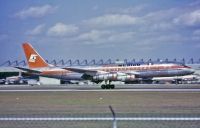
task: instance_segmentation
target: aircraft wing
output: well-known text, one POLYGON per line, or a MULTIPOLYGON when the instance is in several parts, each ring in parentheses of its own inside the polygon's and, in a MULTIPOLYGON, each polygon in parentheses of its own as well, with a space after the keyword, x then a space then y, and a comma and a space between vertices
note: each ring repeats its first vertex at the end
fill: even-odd
POLYGON ((140 73, 136 71, 130 71, 132 72, 127 72, 124 74, 131 75, 139 75, 140 73))
POLYGON ((97 70, 87 69, 82 68, 78 68, 64 67, 66 68, 62 68, 73 72, 75 72, 85 74, 93 76, 97 74, 99 72, 97 70))
POLYGON ((23 71, 34 73, 42 73, 40 71, 27 68, 21 67, 14 67, 23 71))
POLYGON ((118 72, 120 71, 116 72, 117 71, 113 72, 108 72, 96 70, 83 68, 79 68, 65 67, 66 68, 62 68, 73 72, 74 72, 86 74, 92 76, 99 74, 112 73, 112 74, 115 73, 119 74, 134 75, 139 75, 140 73, 135 71, 133 72, 134 71, 128 72, 118 72))

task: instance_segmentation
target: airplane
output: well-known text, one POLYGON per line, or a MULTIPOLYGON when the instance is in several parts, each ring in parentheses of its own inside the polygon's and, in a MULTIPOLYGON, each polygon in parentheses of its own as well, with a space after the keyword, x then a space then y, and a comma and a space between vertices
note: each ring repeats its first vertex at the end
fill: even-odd
POLYGON ((0 79, 0 84, 5 84, 5 79, 0 79))
POLYGON ((152 79, 153 83, 158 83, 156 84, 163 83, 170 83, 179 84, 191 82, 195 82, 194 83, 198 81, 199 80, 199 76, 194 74, 190 75, 180 76, 166 77, 156 77, 152 79))
POLYGON ((11 76, 5 78, 4 80, 4 84, 8 85, 11 84, 25 84, 29 82, 31 80, 33 80, 33 76, 22 76, 22 72, 19 72, 19 75, 11 76))
POLYGON ((48 64, 37 52, 29 43, 25 43, 24 42, 23 47, 25 53, 29 68, 19 67, 16 68, 26 71, 30 73, 35 74, 42 76, 61 79, 64 80, 89 80, 96 83, 100 83, 104 81, 105 81, 105 84, 102 84, 101 87, 103 89, 114 89, 115 85, 111 84, 112 81, 116 81, 131 82, 143 80, 150 80, 155 77, 165 77, 180 76, 189 75, 194 73, 194 70, 187 66, 182 64, 172 63, 167 63, 155 64, 151 63, 145 64, 139 64, 125 65, 127 64, 121 65, 105 65, 99 66, 71 67, 58 67, 48 64))
POLYGON ((101 86, 103 90, 104 89, 111 89, 115 88, 115 86, 109 83, 112 81, 122 81, 126 83, 131 83, 137 81, 152 81, 153 78, 160 77, 165 77, 182 76, 189 75, 194 73, 194 70, 187 66, 182 64, 172 63, 168 63, 154 64, 148 63, 150 64, 134 65, 125 65, 117 66, 97 67, 81 68, 69 67, 65 67, 64 69, 79 73, 81 73, 84 75, 82 76, 84 79, 88 79, 94 82, 100 82, 105 81, 106 84, 101 86), (108 81, 108 85, 107 83, 108 81))
POLYGON ((13 76, 9 77, 6 77, 5 82, 5 84, 13 84, 22 83, 21 78, 20 76, 13 76))

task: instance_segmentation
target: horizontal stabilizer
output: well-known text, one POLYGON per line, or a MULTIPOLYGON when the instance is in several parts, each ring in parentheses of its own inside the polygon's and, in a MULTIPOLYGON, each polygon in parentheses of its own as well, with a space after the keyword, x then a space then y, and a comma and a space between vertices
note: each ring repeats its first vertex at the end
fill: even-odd
POLYGON ((23 71, 25 71, 31 73, 42 73, 40 71, 27 68, 19 67, 14 67, 23 71))

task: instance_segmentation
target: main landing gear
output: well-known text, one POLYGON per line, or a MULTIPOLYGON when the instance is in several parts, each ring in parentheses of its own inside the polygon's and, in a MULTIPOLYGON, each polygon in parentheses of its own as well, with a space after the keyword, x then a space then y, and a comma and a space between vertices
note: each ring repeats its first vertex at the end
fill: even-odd
POLYGON ((107 81, 110 83, 108 85, 106 80, 104 85, 103 83, 101 86, 102 89, 114 89, 115 87, 115 85, 114 84, 110 84, 111 81, 107 81))
POLYGON ((111 84, 105 84, 101 85, 101 88, 104 89, 114 89, 115 87, 115 85, 111 84))

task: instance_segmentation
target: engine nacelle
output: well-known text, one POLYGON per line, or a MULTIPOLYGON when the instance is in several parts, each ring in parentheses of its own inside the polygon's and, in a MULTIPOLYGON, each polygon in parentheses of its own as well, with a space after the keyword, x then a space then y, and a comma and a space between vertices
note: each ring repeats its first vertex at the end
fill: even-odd
POLYGON ((118 81, 125 81, 123 82, 128 81, 132 81, 136 80, 135 75, 119 75, 118 77, 118 81))
POLYGON ((102 74, 94 76, 93 75, 93 79, 96 80, 117 80, 117 74, 102 74))
POLYGON ((94 76, 93 75, 93 80, 98 80, 105 81, 103 80, 117 81, 132 81, 136 79, 135 76, 135 75, 120 74, 114 73, 116 74, 110 74, 112 73, 108 74, 102 74, 94 76))

